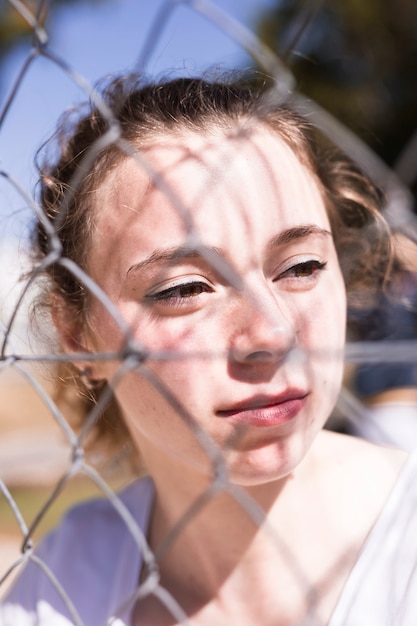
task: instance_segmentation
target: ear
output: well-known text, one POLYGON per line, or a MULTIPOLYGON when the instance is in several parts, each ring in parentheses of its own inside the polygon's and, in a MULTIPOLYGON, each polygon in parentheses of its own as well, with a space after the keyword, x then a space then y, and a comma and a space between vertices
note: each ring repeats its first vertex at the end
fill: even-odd
MULTIPOLYGON (((51 296, 51 314, 53 323, 57 331, 63 351, 69 354, 83 353, 84 354, 95 351, 94 350, 86 331, 85 322, 79 312, 73 306, 69 305, 60 293, 53 293, 51 296)), ((89 361, 85 359, 79 360, 74 359, 74 365, 80 369, 84 369, 89 361)))

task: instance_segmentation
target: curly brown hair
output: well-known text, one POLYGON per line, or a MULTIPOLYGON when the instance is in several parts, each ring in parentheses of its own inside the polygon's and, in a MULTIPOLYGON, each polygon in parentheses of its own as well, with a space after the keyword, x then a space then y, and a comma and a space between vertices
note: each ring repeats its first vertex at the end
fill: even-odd
MULTIPOLYGON (((389 229, 381 214, 382 195, 372 182, 346 156, 323 142, 307 120, 292 110, 291 103, 275 104, 267 83, 232 79, 210 81, 199 78, 183 78, 151 83, 136 75, 114 79, 101 90, 100 99, 88 104, 88 111, 74 120, 68 115, 62 119, 54 139, 58 144, 58 158, 53 162, 46 160, 40 165, 40 205, 45 217, 37 220, 33 240, 37 261, 43 264, 49 282, 42 296, 42 302, 51 305, 51 294, 58 294, 61 304, 82 321, 88 308, 89 291, 85 283, 62 259, 70 259, 85 272, 93 223, 92 207, 94 192, 111 170, 129 155, 128 146, 137 151, 149 146, 154 139, 187 131, 202 133, 214 127, 230 132, 247 122, 263 125, 282 138, 314 175, 322 190, 345 283, 350 307, 362 306, 380 288, 386 278, 391 260, 391 241, 389 229)), ((113 443, 127 440, 127 432, 116 406, 114 402, 102 414, 97 426, 99 436, 110 435, 113 443)), ((103 387, 100 383, 85 396, 87 408, 94 404, 103 387)), ((79 379, 75 369, 68 365, 64 379, 79 379)))

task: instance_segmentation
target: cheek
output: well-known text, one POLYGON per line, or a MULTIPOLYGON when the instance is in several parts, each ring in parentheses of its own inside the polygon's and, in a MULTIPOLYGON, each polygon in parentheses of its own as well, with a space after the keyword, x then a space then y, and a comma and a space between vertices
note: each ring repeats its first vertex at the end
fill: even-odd
MULTIPOLYGON (((150 354, 149 359, 144 362, 142 371, 136 370, 125 376, 116 389, 116 396, 122 408, 129 429, 139 448, 143 450, 144 442, 150 441, 169 450, 174 444, 180 451, 190 439, 195 441, 189 424, 196 424, 196 415, 203 424, 211 403, 212 391, 218 377, 219 359, 212 356, 214 350, 212 336, 205 324, 197 324, 190 329, 171 321, 167 324, 146 326, 146 346, 150 354)), ((137 331, 134 336, 139 339, 137 331)))
POLYGON ((97 306, 90 317, 89 324, 92 349, 99 351, 112 351, 116 352, 124 349, 126 342, 126 334, 123 330, 123 326, 129 329, 130 335, 138 346, 148 352, 151 359, 154 354, 165 356, 181 356, 185 352, 199 352, 202 347, 213 345, 211 337, 213 329, 216 324, 215 315, 208 315, 196 317, 183 316, 161 317, 153 316, 135 304, 119 306, 119 312, 123 325, 118 323, 103 307, 97 306))
POLYGON ((175 403, 171 403, 170 390, 166 395, 163 384, 158 383, 157 388, 144 376, 136 372, 132 372, 125 377, 116 391, 116 396, 123 412, 125 421, 133 440, 143 456, 145 464, 151 467, 152 458, 149 458, 149 454, 154 454, 156 450, 163 450, 170 454, 174 453, 180 456, 187 454, 187 450, 194 438, 190 424, 189 411, 182 407, 181 397, 175 403))
MULTIPOLYGON (((214 378, 214 370, 217 366, 219 353, 223 351, 219 331, 222 325, 216 315, 199 315, 198 319, 185 316, 158 318, 152 318, 146 312, 139 315, 136 308, 135 316, 129 314, 129 309, 121 309, 122 316, 131 330, 131 334, 139 349, 143 348, 148 357, 144 363, 145 370, 150 372, 150 376, 155 378, 181 401, 192 403, 195 399, 204 394, 214 378)), ((136 402, 139 410, 158 412, 162 409, 159 394, 147 380, 146 376, 132 373, 120 385, 118 395, 131 404, 136 402)), ((124 346, 125 339, 119 325, 107 314, 103 314, 100 319, 98 315, 94 318, 94 348, 100 351, 120 351, 124 346)), ((120 360, 100 364, 101 377, 111 380, 120 366, 120 360)))
POLYGON ((298 343, 305 356, 305 366, 310 380, 317 389, 324 385, 332 397, 338 392, 342 378, 344 363, 344 351, 346 332, 346 296, 343 282, 337 278, 322 283, 323 287, 314 292, 309 299, 304 302, 302 314, 298 315, 297 325, 298 329, 298 343))
POLYGON ((210 319, 200 319, 197 323, 184 320, 170 320, 164 324, 156 324, 147 330, 147 338, 145 344, 150 356, 147 366, 169 389, 178 398, 183 402, 188 403, 193 411, 193 404, 204 396, 214 379, 214 373, 218 370, 219 354, 225 350, 221 345, 218 320, 214 316, 210 319))
POLYGON ((324 346, 331 353, 332 346, 340 357, 340 347, 344 345, 345 340, 347 307, 346 292, 343 280, 340 271, 330 274, 313 296, 308 309, 311 320, 311 324, 314 329, 315 341, 324 346))

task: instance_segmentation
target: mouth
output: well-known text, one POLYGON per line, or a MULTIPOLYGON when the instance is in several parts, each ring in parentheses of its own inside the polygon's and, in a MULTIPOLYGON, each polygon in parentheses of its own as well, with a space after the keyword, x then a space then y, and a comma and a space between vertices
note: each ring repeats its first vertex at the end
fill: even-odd
POLYGON ((289 390, 277 396, 267 396, 263 395, 255 396, 244 401, 235 404, 229 408, 216 411, 216 415, 221 418, 225 418, 234 422, 259 427, 267 427, 276 426, 290 421, 295 418, 302 409, 306 403, 309 393, 301 390, 289 390))

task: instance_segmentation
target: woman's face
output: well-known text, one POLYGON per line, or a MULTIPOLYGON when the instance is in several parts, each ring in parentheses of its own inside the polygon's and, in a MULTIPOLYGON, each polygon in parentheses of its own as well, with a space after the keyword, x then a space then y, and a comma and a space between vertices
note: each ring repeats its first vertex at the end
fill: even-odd
MULTIPOLYGON (((157 140, 145 155, 164 183, 164 189, 152 183, 138 162, 127 158, 108 176, 98 192, 95 205, 96 221, 89 259, 89 273, 113 301, 137 340, 150 354, 144 365, 183 409, 175 408, 149 381, 144 369, 136 369, 124 376, 115 391, 131 433, 153 475, 186 466, 193 472, 213 474, 213 468, 207 452, 187 422, 190 417, 222 453, 234 481, 241 484, 256 484, 285 476, 299 463, 332 410, 341 383, 345 324, 345 290, 324 204, 317 182, 288 146, 271 130, 260 128, 249 139, 228 140, 221 131, 203 137, 193 133, 157 140)), ((123 343, 123 334, 104 306, 95 300, 89 313, 89 348, 102 351, 118 350, 123 343)), ((94 366, 94 376, 111 379, 119 366, 113 362, 98 362, 94 366)))

